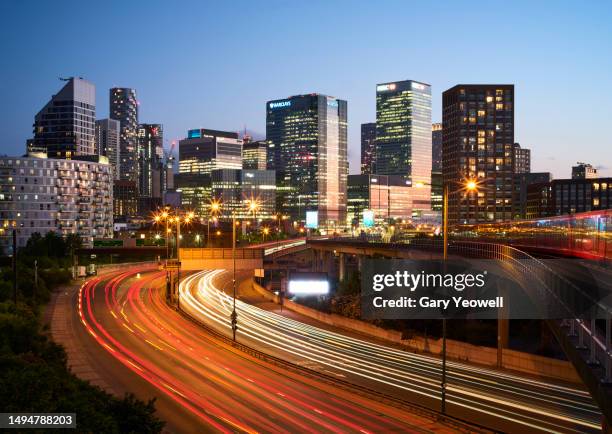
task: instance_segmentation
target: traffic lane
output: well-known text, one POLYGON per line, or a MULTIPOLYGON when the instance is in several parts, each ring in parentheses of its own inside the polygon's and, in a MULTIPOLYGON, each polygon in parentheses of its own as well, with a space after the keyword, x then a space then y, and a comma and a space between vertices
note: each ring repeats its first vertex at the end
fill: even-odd
MULTIPOLYGON (((335 402, 333 408, 330 408, 327 414, 319 408, 313 408, 313 414, 316 414, 315 418, 319 418, 319 421, 315 420, 323 429, 334 431, 334 425, 330 425, 325 419, 339 419, 339 416, 333 412, 343 411, 345 417, 350 414, 350 419, 338 420, 335 422, 344 424, 343 429, 347 429, 353 426, 351 420, 360 420, 365 423, 376 423, 376 425, 371 428, 384 427, 392 431, 398 429, 398 425, 391 420, 386 419, 380 420, 379 419, 376 414, 371 414, 366 412, 364 417, 359 417, 360 413, 364 413, 364 410, 360 408, 356 408, 349 402, 343 402, 341 407, 337 402, 335 402), (323 417, 319 417, 322 413, 323 417)), ((176 359, 170 361, 163 369, 168 370, 172 369, 176 372, 180 372, 183 379, 183 384, 198 384, 203 378, 194 375, 194 371, 197 371, 202 368, 202 364, 197 368, 190 366, 184 366, 189 361, 192 349, 189 353, 183 353, 178 360, 176 359), (177 370, 177 365, 181 366, 181 362, 183 362, 181 367, 177 370)), ((107 319, 111 317, 116 320, 125 314, 127 316, 136 315, 136 310, 131 310, 135 305, 131 303, 136 300, 128 295, 127 298, 130 303, 127 303, 120 290, 117 294, 119 293, 117 303, 113 302, 115 307, 115 315, 111 314, 107 319), (117 313, 119 310, 119 316, 117 313)), ((147 347, 150 346, 156 351, 158 351, 157 356, 161 355, 162 350, 154 347, 158 343, 154 341, 152 336, 147 335, 147 338, 140 336, 137 338, 133 337, 138 333, 134 333, 128 330, 131 336, 128 335, 126 339, 131 341, 130 344, 139 351, 152 351, 147 347), (146 341, 146 345, 142 343, 146 341), (151 345, 152 342, 155 345, 151 345)), ((167 324, 163 330, 162 336, 170 331, 176 319, 182 319, 175 312, 164 311, 156 314, 155 318, 160 317, 164 318, 173 313, 178 318, 173 318, 173 321, 167 324)), ((141 327, 144 331, 143 333, 147 333, 157 329, 155 328, 146 328, 150 326, 144 323, 146 322, 144 317, 139 317, 137 322, 131 324, 135 327, 131 330, 140 330, 141 327)), ((299 389, 297 384, 289 384, 289 389, 284 392, 276 392, 275 396, 282 396, 278 394, 281 393, 285 395, 299 389)), ((187 329, 191 322, 187 321, 183 319, 186 323, 177 328, 172 329, 172 333, 177 334, 183 332, 183 328, 187 329)), ((312 426, 313 420, 313 416, 307 413, 305 416, 310 425, 304 425, 302 422, 300 425, 302 429, 307 426, 312 426)), ((227 399, 227 404, 231 406, 234 410, 237 408, 242 412, 241 408, 236 406, 237 404, 235 399, 227 399)), ((264 369, 264 376, 260 381, 263 383, 269 383, 270 380, 268 370, 264 369)), ((241 366, 241 365, 234 368, 235 372, 248 372, 249 366, 241 366)), ((216 375, 223 374, 227 374, 228 370, 228 366, 224 366, 223 369, 218 368, 216 375)), ((324 398, 328 397, 326 395, 319 398, 318 406, 323 408, 327 405, 324 400, 319 399, 324 398)), ((249 402, 250 407, 256 406, 256 408, 262 408, 263 406, 261 402, 249 402)), ((192 358, 190 361, 195 363, 199 362, 203 351, 197 351, 198 355, 197 361, 192 358)), ((226 396, 236 396, 236 391, 234 390, 229 390, 226 396)), ((116 333, 127 333, 115 326, 113 329, 116 333)), ((192 333, 188 335, 184 335, 180 338, 187 342, 192 333)), ((304 392, 305 397, 312 395, 312 390, 309 389, 304 392)), ((413 429, 408 425, 402 424, 400 429, 413 429)), ((246 380, 247 383, 252 384, 252 381, 258 381, 251 378, 246 380)), ((304 412, 299 408, 293 408, 294 412, 304 412)), ((271 396, 265 396, 266 402, 271 401, 271 396)), ((170 385, 173 387, 181 387, 181 385, 175 383, 170 385)), ((283 378, 279 384, 285 385, 287 383, 283 378)), ((95 295, 94 297, 99 301, 102 297, 95 295)), ((110 288, 111 298, 114 289, 110 288)), ((107 326, 110 330, 113 327, 107 324, 107 326)), ((206 353, 203 358, 209 357, 206 353)), ((171 380, 165 377, 165 380, 171 381, 171 380)), ((159 300, 163 298, 160 294, 159 300)), ((196 341, 193 345, 197 345, 196 341)), ((158 357, 154 360, 158 361, 158 357)), ((279 408, 283 408, 281 404, 279 408)), ((186 390, 180 389, 184 392, 186 390)), ((224 404, 222 401, 220 405, 224 404)), ((103 329, 104 327, 100 324, 103 329)), ((217 381, 217 386, 219 385, 217 381)))
MULTIPOLYGON (((295 411, 295 409, 288 408, 283 411, 283 406, 288 399, 297 402, 299 409, 310 409, 318 414, 327 413, 327 415, 338 423, 346 424, 346 420, 340 419, 332 413, 341 412, 344 418, 349 417, 363 425, 374 424, 371 429, 388 426, 393 429, 391 421, 370 412, 364 413, 362 409, 346 402, 336 400, 332 406, 324 400, 313 397, 311 388, 305 388, 299 383, 287 383, 287 379, 283 375, 281 383, 277 381, 278 375, 270 376, 270 366, 265 366, 263 370, 251 371, 243 386, 252 387, 256 385, 263 386, 266 391, 272 394, 268 396, 263 396, 265 405, 274 399, 281 400, 271 403, 274 409, 282 409, 284 416, 288 415, 287 411, 295 411)), ((230 370, 235 378, 241 372, 247 372, 252 365, 227 366, 228 360, 224 354, 212 353, 203 353, 209 365, 222 364, 223 369, 219 369, 218 373, 225 374, 230 370)), ((163 297, 155 297, 150 293, 151 300, 149 304, 155 304, 158 311, 152 316, 152 320, 163 319, 158 328, 165 331, 174 326, 174 322, 167 322, 163 320, 169 314, 175 314, 174 310, 168 313, 168 307, 163 301, 163 297)), ((204 339, 210 339, 209 335, 189 321, 187 325, 192 327, 187 336, 197 335, 204 339)), ((243 353, 238 353, 238 360, 245 361, 243 353)), ((195 350, 198 355, 202 353, 196 346, 195 350)), ((332 429, 333 425, 322 428, 326 430, 332 429)), ((196 345, 198 341, 185 343, 196 345)), ((303 430, 306 426, 301 426, 299 430, 303 430)), ((186 330, 186 327, 181 326, 181 330, 186 330)), ((187 357, 195 353, 189 352, 187 357)), ((202 360, 200 356, 197 361, 202 360)), ((394 429, 398 429, 397 424, 394 429)), ((257 405, 261 407, 261 403, 257 405)))
MULTIPOLYGON (((128 393, 132 393, 138 398, 144 401, 155 399, 156 414, 167 423, 164 428, 164 432, 182 433, 199 432, 193 429, 197 422, 197 418, 183 407, 153 386, 147 381, 136 375, 95 341, 81 322, 78 312, 78 288, 75 288, 71 298, 70 310, 67 315, 69 332, 65 338, 72 340, 75 346, 81 349, 81 354, 88 367, 94 372, 111 388, 110 392, 121 398, 128 393)), ((100 279, 102 283, 107 282, 114 277, 103 274, 100 279)))
MULTIPOLYGON (((524 405, 533 395, 545 399, 550 395, 550 391, 546 390, 551 384, 537 385, 539 393, 528 388, 512 386, 508 388, 511 395, 516 395, 512 389, 518 389, 521 393, 516 396, 505 397, 504 399, 498 399, 499 390, 487 390, 492 385, 499 389, 499 378, 505 378, 504 374, 494 371, 482 370, 469 366, 469 372, 460 376, 470 378, 470 382, 477 382, 476 386, 467 390, 464 386, 458 390, 451 381, 448 397, 449 403, 453 405, 453 399, 462 408, 460 412, 461 416, 474 409, 475 403, 481 416, 489 414, 495 418, 502 416, 508 422, 512 421, 517 413, 521 413, 521 423, 528 425, 534 424, 544 430, 561 428, 570 432, 581 432, 585 427, 574 422, 584 419, 591 425, 589 429, 598 429, 599 419, 593 420, 592 408, 598 417, 597 407, 590 407, 591 401, 587 393, 586 416, 572 414, 568 419, 563 413, 568 411, 567 406, 581 407, 582 403, 577 404, 574 402, 564 403, 562 398, 558 399, 553 403, 547 403, 542 409, 542 402, 537 403, 535 408, 528 402, 524 405), (479 379, 483 373, 488 374, 490 378, 483 380, 479 379), (557 407, 564 407, 561 412, 557 407), (558 427, 561 422, 563 427, 558 427)), ((402 357, 417 357, 420 363, 427 365, 433 361, 434 378, 426 379, 411 377, 414 382, 425 384, 430 389, 429 394, 435 400, 439 395, 439 359, 420 357, 401 352, 402 357)), ((403 380, 395 378, 395 384, 391 388, 387 387, 388 382, 379 378, 374 382, 364 378, 363 374, 357 378, 358 384, 374 385, 379 390, 383 387, 397 395, 397 381, 404 382, 404 386, 400 393, 415 393, 413 389, 417 388, 416 384, 411 384, 408 388, 403 380)), ((270 352, 283 358, 288 359, 287 351, 279 351, 275 345, 263 345, 255 339, 246 341, 266 352, 270 352)), ((335 364, 344 365, 341 360, 337 360, 334 364, 324 363, 326 370, 334 369, 335 364)), ((297 335, 292 339, 310 340, 309 336, 305 337, 297 335)), ((282 324, 283 326, 277 333, 285 333, 286 324, 282 324)), ((346 374, 348 370, 338 367, 339 373, 346 374)), ((215 324, 221 329, 225 328, 223 322, 215 324)), ((571 408, 570 412, 579 412, 585 410, 571 408)), ((407 366, 403 365, 405 375, 410 375, 410 371, 405 371, 407 366)), ((309 367, 317 369, 318 365, 310 363, 309 367)), ((245 339, 245 333, 239 333, 240 339, 245 339)), ((370 350, 365 353, 371 357, 374 353, 370 350)), ((289 351, 289 355, 292 359, 296 355, 289 351)), ((453 370, 449 370, 449 380, 453 374, 453 370)), ((242 323, 244 326, 246 318, 243 314, 242 323)), ((377 354, 374 358, 378 359, 381 355, 377 354)), ((422 399, 422 393, 416 399, 422 399)), ((518 377, 511 377, 515 382, 518 377)), ((239 312, 239 326, 241 321, 239 312)), ((309 359, 308 355, 302 357, 309 359)), ((521 378, 521 383, 526 382, 521 378)), ((452 369, 452 363, 448 366, 452 369)), ((504 393, 508 396, 508 390, 504 393)), ((433 408, 437 408, 438 404, 433 408)))

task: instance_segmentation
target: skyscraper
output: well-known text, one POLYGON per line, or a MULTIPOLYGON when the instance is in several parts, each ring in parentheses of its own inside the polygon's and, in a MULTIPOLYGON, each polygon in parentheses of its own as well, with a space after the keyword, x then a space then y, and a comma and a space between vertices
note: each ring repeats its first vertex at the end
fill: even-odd
POLYGON ((275 169, 277 178, 277 209, 290 216, 295 221, 304 221, 306 211, 318 211, 318 225, 324 232, 346 227, 346 194, 348 170, 347 151, 347 101, 320 94, 296 95, 282 100, 273 100, 266 103, 267 118, 266 125, 269 169, 275 169))
POLYGON ((373 174, 377 172, 374 165, 375 161, 375 153, 376 123, 365 123, 361 125, 361 174, 373 174))
POLYGON ((112 119, 95 120, 95 136, 96 154, 107 157, 113 172, 113 179, 119 179, 119 163, 120 159, 119 155, 120 147, 120 122, 112 119))
POLYGON ((234 132, 221 131, 208 129, 193 129, 188 131, 188 137, 179 141, 179 173, 208 174, 213 170, 218 169, 242 169, 242 140, 238 138, 238 134, 234 132))
POLYGON ((442 123, 433 123, 432 126, 432 171, 437 172, 442 172, 442 123))
POLYGON ((267 143, 264 141, 257 141, 253 142, 244 142, 242 150, 242 160, 244 169, 249 169, 266 170, 267 164, 267 143))
POLYGON ((212 184, 211 175, 214 171, 222 169, 242 169, 242 142, 237 133, 207 129, 193 129, 188 131, 187 138, 179 141, 179 172, 174 178, 175 188, 181 191, 181 199, 183 206, 193 209, 200 215, 210 215, 210 203, 212 199, 212 184))
POLYGON ((531 158, 530 149, 522 148, 519 143, 515 143, 513 147, 514 164, 514 168, 513 170, 515 174, 522 174, 531 172, 531 164, 530 166, 531 158))
POLYGON ((121 130, 120 139, 120 179, 138 182, 138 107, 135 90, 128 88, 110 88, 110 118, 119 121, 121 130))
POLYGON ((153 211, 161 204, 163 177, 163 126, 160 124, 140 124, 138 128, 139 170, 139 207, 141 212, 153 211))
POLYGON ((455 224, 500 221, 512 219, 514 120, 514 85, 494 84, 473 85, 461 84, 443 92, 443 183, 449 187, 449 223, 455 224), (473 192, 460 191, 467 179, 477 181, 477 191, 473 192))
POLYGON ((68 79, 62 79, 67 84, 36 114, 33 126, 34 138, 28 141, 28 151, 34 151, 45 152, 51 158, 69 159, 78 155, 91 155, 95 153, 94 137, 95 133, 95 85, 81 78, 72 77, 68 79))
POLYGON ((431 206, 431 197, 430 193, 432 162, 431 87, 427 84, 410 80, 378 84, 376 88, 376 144, 375 161, 377 174, 402 176, 411 183, 414 188, 411 195, 413 199, 413 209, 429 210, 431 206))

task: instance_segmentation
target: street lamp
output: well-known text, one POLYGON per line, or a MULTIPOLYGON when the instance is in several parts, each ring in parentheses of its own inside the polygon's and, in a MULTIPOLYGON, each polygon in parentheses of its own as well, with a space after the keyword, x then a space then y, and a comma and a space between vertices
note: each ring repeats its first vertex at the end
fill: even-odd
MULTIPOLYGON (((445 415, 446 409, 446 360, 447 356, 446 345, 447 326, 446 317, 443 315, 442 322, 442 367, 441 390, 441 413, 445 415)), ((449 184, 445 182, 443 189, 443 259, 446 263, 448 254, 448 208, 449 184)), ((478 187, 477 181, 473 179, 469 179, 464 182, 463 188, 453 192, 465 191, 470 192, 477 191, 478 187)), ((419 188, 432 185, 418 181, 415 185, 415 187, 419 188)))
POLYGON ((210 225, 211 219, 216 222, 216 216, 219 212, 221 207, 220 202, 215 199, 212 199, 210 205, 209 214, 207 220, 207 247, 210 247, 210 225))

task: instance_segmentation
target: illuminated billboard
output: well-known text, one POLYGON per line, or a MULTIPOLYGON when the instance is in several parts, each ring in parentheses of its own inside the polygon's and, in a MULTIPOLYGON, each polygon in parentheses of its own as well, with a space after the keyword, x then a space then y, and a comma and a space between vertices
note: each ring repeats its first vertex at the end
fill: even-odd
POLYGON ((306 227, 310 229, 317 229, 318 227, 318 211, 306 211, 306 227))
POLYGON ((329 285, 328 278, 326 273, 300 272, 294 272, 289 274, 288 285, 288 292, 290 296, 301 296, 324 295, 329 294, 329 285))
POLYGON ((374 225, 374 211, 365 209, 363 212, 363 226, 368 227, 373 227, 374 225))

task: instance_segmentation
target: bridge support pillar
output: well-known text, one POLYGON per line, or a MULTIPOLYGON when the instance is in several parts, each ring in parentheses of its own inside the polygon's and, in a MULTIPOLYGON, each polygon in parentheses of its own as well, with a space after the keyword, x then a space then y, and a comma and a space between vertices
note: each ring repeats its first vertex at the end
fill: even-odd
POLYGON ((340 253, 339 256, 339 281, 344 281, 346 277, 346 258, 344 253, 340 253))
POLYGON ((364 256, 362 255, 357 255, 357 260, 358 270, 360 274, 362 272, 363 262, 364 256))
POLYGON ((589 357, 587 363, 591 365, 598 365, 599 363, 596 353, 596 346, 597 344, 595 339, 596 333, 596 320, 592 318, 590 328, 592 336, 589 340, 590 344, 589 345, 590 352, 589 357))
POLYGON ((605 349, 606 347, 605 368, 605 374, 604 383, 612 383, 612 316, 608 315, 605 322, 606 330, 605 337, 606 335, 605 349))

